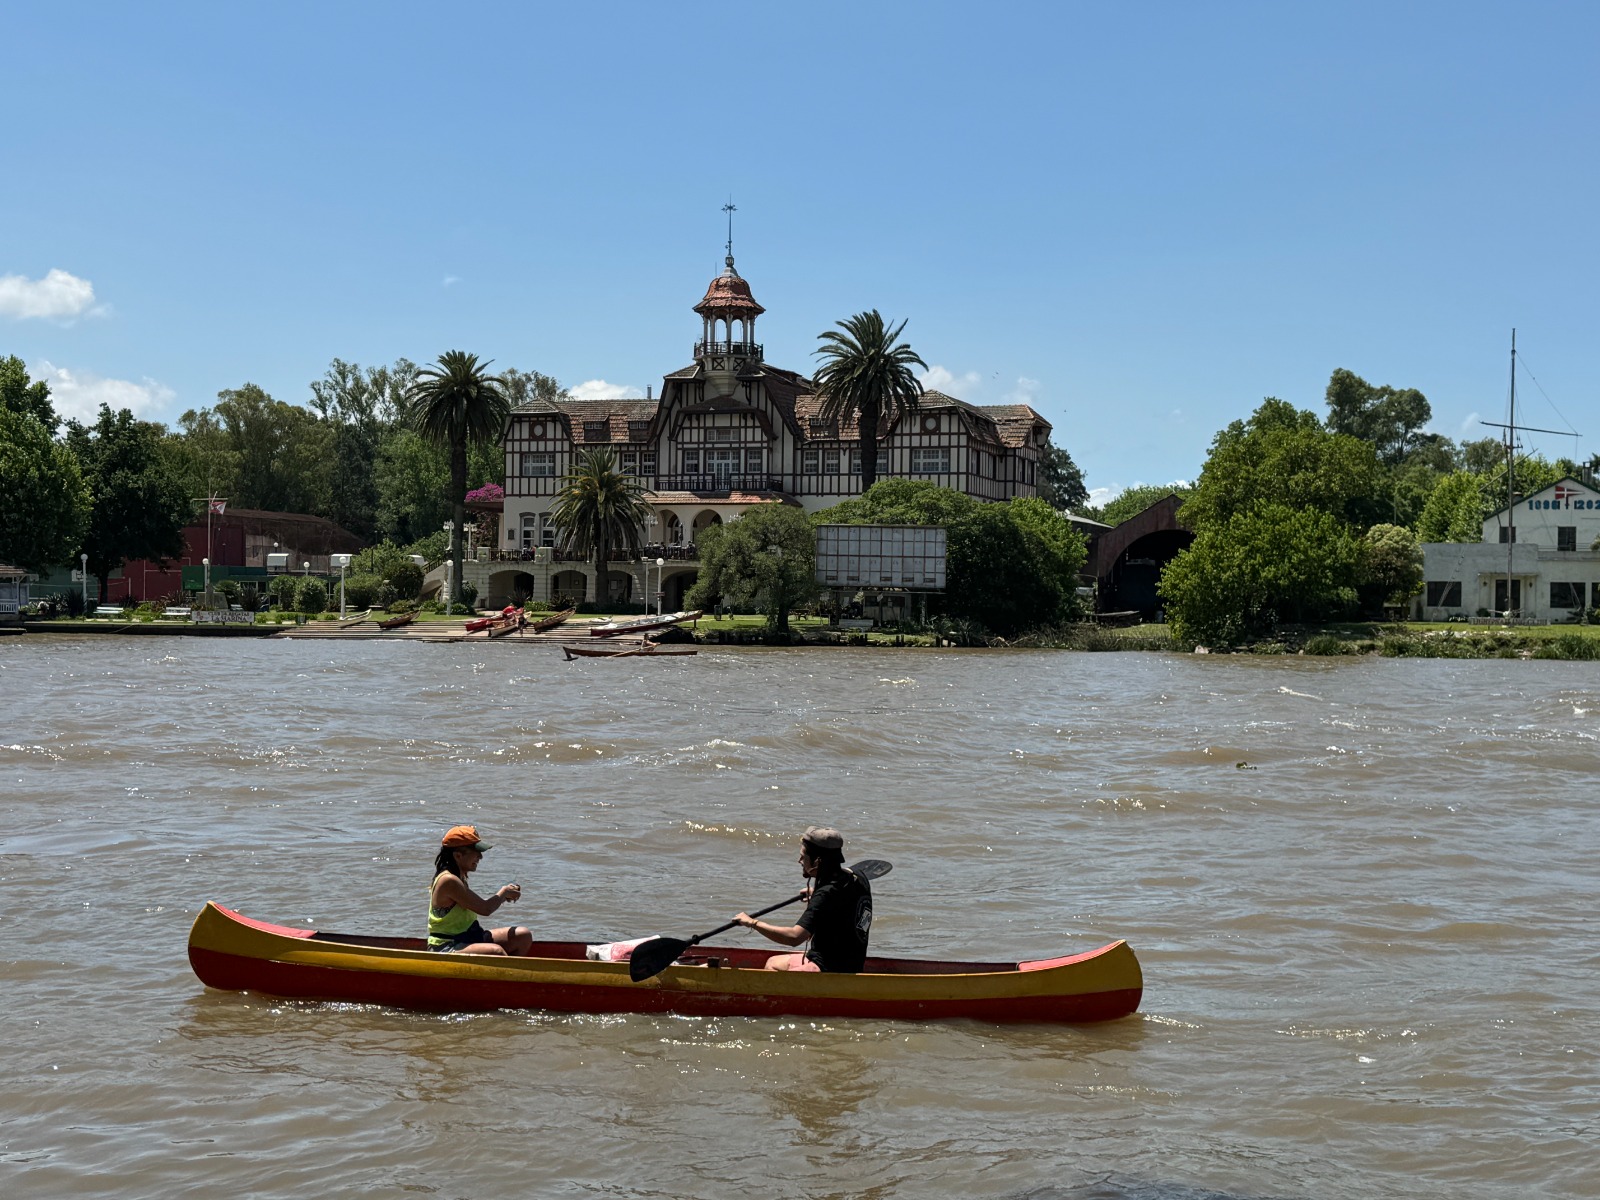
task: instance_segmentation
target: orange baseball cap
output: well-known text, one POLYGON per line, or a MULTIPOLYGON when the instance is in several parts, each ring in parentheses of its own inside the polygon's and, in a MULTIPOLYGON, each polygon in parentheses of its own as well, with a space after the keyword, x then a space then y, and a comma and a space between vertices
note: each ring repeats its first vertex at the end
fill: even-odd
POLYGON ((442 846, 450 848, 470 848, 482 852, 492 849, 491 845, 481 842, 475 826, 467 825, 459 825, 449 829, 442 839, 442 846))

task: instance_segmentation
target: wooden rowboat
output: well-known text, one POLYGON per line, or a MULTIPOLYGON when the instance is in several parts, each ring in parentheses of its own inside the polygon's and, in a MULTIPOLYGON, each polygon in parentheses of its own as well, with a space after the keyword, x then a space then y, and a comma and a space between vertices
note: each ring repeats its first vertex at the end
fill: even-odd
POLYGON ((697 654, 697 648, 681 646, 666 646, 655 643, 648 643, 643 647, 629 647, 618 645, 599 646, 581 645, 563 645, 567 661, 577 658, 592 658, 690 656, 697 654))
POLYGON ((493 628, 499 623, 509 620, 513 620, 522 613, 521 609, 508 605, 499 612, 467 619, 464 623, 465 632, 473 633, 493 628))
POLYGON ((487 627, 487 634, 490 639, 501 637, 517 631, 523 626, 520 611, 517 616, 502 619, 498 622, 487 627))
POLYGON ((562 624, 572 617, 576 611, 575 607, 561 612, 553 613, 529 622, 528 628, 531 632, 538 633, 554 628, 562 624))
POLYGON ((196 975, 207 987, 287 998, 373 1003, 426 1011, 482 1011, 506 1008, 595 1013, 672 1013, 713 1016, 856 1017, 883 1020, 972 1019, 1015 1022, 1089 1022, 1121 1018, 1136 1011, 1142 995, 1142 972, 1133 951, 1121 940, 1082 954, 1018 962, 963 962, 869 957, 860 975, 761 971, 773 949, 698 946, 660 974, 634 984, 627 962, 590 961, 582 942, 535 942, 532 957, 503 958, 430 953, 421 938, 352 936, 275 926, 208 903, 192 925, 187 952, 196 975))
POLYGON ((377 622, 380 629, 393 629, 407 625, 414 621, 417 613, 406 613, 377 622))

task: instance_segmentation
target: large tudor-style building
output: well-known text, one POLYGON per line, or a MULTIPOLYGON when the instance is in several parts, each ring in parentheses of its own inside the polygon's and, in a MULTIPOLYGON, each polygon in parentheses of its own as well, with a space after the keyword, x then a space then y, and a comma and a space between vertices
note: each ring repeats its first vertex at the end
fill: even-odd
MULTIPOLYGON (((647 593, 675 609, 697 573, 696 535, 709 525, 735 519, 755 504, 786 503, 814 512, 860 494, 857 427, 825 421, 810 378, 769 364, 755 335, 756 320, 764 311, 728 254, 726 266, 694 309, 703 321, 692 364, 664 376, 659 399, 531 401, 513 411, 505 433, 506 483, 498 545, 465 571, 479 586, 480 602, 498 606, 517 594, 537 599, 596 599, 592 567, 561 554, 550 513, 563 477, 579 453, 600 446, 615 450, 621 469, 640 478, 654 516, 647 531, 649 582, 642 563, 612 563, 612 600, 634 600, 647 593)), ((994 502, 1036 494, 1040 456, 1052 426, 1028 405, 974 406, 938 392, 927 392, 917 410, 878 430, 878 477, 925 480, 994 502)))

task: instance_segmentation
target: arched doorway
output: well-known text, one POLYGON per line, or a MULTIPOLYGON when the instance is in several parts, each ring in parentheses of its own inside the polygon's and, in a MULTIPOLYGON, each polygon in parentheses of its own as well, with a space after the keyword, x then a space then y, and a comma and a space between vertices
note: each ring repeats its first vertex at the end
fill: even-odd
POLYGON ((722 524, 722 517, 713 510, 704 510, 695 517, 692 529, 693 536, 691 544, 698 541, 700 535, 708 528, 722 524))
POLYGON ((488 581, 487 594, 480 599, 481 607, 498 608, 535 597, 535 577, 526 571, 514 570, 495 571, 488 581))
POLYGON ((664 514, 663 533, 663 544, 669 547, 677 547, 684 545, 684 531, 682 521, 675 512, 668 511, 664 514))
POLYGON ((686 592, 697 582, 698 572, 693 570, 685 570, 666 575, 662 585, 663 595, 662 599, 663 611, 670 612, 684 611, 686 607, 685 598, 686 592))
POLYGON ((551 577, 551 603, 558 608, 562 608, 588 600, 588 577, 584 572, 573 570, 564 570, 551 577))

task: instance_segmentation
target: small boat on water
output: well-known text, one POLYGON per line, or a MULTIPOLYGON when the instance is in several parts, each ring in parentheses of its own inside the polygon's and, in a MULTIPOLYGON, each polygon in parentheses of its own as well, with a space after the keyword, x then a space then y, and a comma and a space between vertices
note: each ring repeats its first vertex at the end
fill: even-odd
POLYGON ((696 620, 702 615, 700 610, 628 618, 623 618, 589 626, 588 633, 593 636, 607 637, 630 633, 641 633, 661 629, 696 620))
POLYGON ((576 608, 570 608, 563 611, 546 615, 529 622, 528 629, 535 633, 543 632, 563 624, 575 614, 576 608))
POLYGON ((377 622, 379 628, 387 630, 401 627, 412 623, 416 618, 416 612, 400 614, 377 622))
POLYGON ((564 645, 563 650, 568 661, 577 658, 607 658, 648 656, 652 657, 675 656, 692 656, 698 652, 696 647, 682 646, 667 646, 648 642, 642 647, 630 647, 619 645, 596 646, 590 645, 564 645))
POLYGON ((772 947, 734 948, 697 945, 659 975, 634 983, 626 961, 591 961, 584 942, 535 942, 532 957, 491 958, 428 952, 422 938, 344 935, 268 924, 208 902, 191 929, 187 952, 196 975, 207 987, 286 998, 372 1003, 425 1011, 482 1011, 505 1008, 594 1013, 671 1013, 714 1016, 786 1016, 904 1020, 967 1018, 991 1021, 1071 1023, 1111 1020, 1136 1012, 1142 996, 1142 973, 1134 952, 1122 940, 1076 955, 1016 962, 969 962, 869 957, 861 974, 762 971, 772 947))

